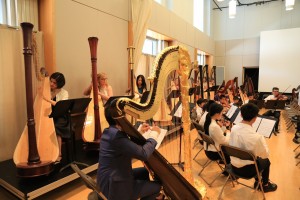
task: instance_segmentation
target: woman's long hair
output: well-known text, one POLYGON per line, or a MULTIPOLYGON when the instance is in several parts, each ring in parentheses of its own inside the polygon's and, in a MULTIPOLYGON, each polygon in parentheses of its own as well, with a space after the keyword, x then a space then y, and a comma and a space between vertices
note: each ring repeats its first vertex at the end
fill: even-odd
POLYGON ((141 84, 143 91, 144 89, 147 90, 147 85, 146 84, 145 77, 142 75, 138 75, 136 79, 136 86, 138 90, 138 81, 140 77, 142 80, 142 84, 141 84))
POLYGON ((206 115, 206 119, 204 125, 205 134, 208 135, 209 135, 209 127, 211 123, 212 119, 210 118, 216 114, 221 113, 223 109, 223 106, 222 105, 217 103, 214 103, 210 105, 208 114, 206 115))

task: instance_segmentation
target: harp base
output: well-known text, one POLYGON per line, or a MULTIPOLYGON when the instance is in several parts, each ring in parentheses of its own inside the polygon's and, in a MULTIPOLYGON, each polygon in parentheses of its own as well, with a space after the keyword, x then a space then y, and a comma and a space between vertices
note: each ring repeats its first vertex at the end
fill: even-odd
POLYGON ((37 164, 20 163, 16 165, 17 171, 17 176, 27 178, 40 176, 45 175, 47 175, 53 171, 54 167, 54 163, 51 161, 43 161, 37 164))

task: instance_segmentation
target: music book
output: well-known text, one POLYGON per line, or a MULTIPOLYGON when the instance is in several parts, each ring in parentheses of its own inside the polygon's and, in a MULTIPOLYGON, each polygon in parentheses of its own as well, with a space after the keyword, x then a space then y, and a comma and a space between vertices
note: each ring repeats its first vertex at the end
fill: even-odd
MULTIPOLYGON (((182 116, 182 104, 181 102, 174 114, 175 117, 181 118, 182 116)), ((190 113, 195 106, 195 104, 193 103, 189 103, 190 109, 190 113)))
MULTIPOLYGON (((252 125, 252 126, 256 132, 264 136, 265 137, 270 138, 274 128, 276 121, 276 119, 265 116, 258 116, 256 120, 252 125)), ((234 124, 240 123, 243 119, 240 112, 239 112, 234 122, 234 124)))
POLYGON ((237 106, 233 105, 232 105, 225 115, 226 115, 227 118, 230 119, 231 122, 234 122, 239 112, 239 108, 237 106))
MULTIPOLYGON (((165 129, 159 129, 161 130, 158 136, 156 142, 157 140, 157 144, 155 148, 156 149, 158 149, 160 146, 167 132, 167 130, 165 129)), ((150 132, 151 134, 151 130, 152 126, 148 131, 142 134, 145 139, 148 139, 149 137, 150 132)), ((139 126, 139 130, 141 128, 142 124, 139 126)))
POLYGON ((287 100, 267 100, 265 107, 267 109, 284 109, 286 101, 287 100))

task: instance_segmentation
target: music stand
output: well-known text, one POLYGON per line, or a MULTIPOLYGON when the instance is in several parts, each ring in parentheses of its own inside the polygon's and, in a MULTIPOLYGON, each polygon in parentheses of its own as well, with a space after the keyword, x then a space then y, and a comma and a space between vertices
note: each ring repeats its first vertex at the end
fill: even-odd
POLYGON ((259 110, 260 109, 264 106, 265 102, 264 100, 249 100, 249 103, 252 103, 258 106, 259 110))
POLYGON ((276 109, 274 110, 279 109, 284 109, 286 100, 268 100, 266 103, 265 108, 268 109, 276 109))
POLYGON ((142 95, 141 100, 140 98, 140 103, 146 103, 147 100, 150 93, 150 91, 145 91, 142 95))
POLYGON ((76 115, 84 113, 91 100, 91 98, 78 98, 80 99, 76 99, 62 100, 57 102, 53 109, 51 115, 50 113, 49 118, 54 118, 58 117, 67 116, 68 117, 69 125, 69 130, 71 137, 72 142, 73 144, 71 149, 71 153, 70 154, 68 147, 67 150, 69 159, 71 162, 65 166, 60 169, 60 173, 61 172, 65 169, 71 166, 72 163, 88 167, 89 165, 87 164, 75 161, 75 136, 72 132, 72 121, 71 117, 72 115, 76 115))
MULTIPOLYGON (((180 140, 179 143, 180 141, 179 148, 179 158, 177 163, 169 163, 172 165, 176 165, 181 169, 182 169, 183 172, 184 170, 184 161, 181 161, 181 156, 182 150, 181 152, 182 146, 182 139, 183 127, 180 127, 179 131, 178 129, 179 133, 180 140)), ((173 128, 175 129, 178 127, 173 128)), ((176 130, 175 132, 177 132, 176 130)))

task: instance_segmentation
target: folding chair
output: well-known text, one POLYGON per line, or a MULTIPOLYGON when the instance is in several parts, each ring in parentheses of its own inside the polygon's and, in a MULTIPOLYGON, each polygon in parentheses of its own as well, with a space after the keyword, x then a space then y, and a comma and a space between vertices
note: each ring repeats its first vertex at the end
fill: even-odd
POLYGON ((96 192, 99 198, 103 200, 107 200, 107 199, 100 190, 97 186, 95 181, 89 176, 85 174, 80 170, 76 164, 71 164, 72 169, 79 175, 85 184, 88 188, 93 190, 93 192, 96 192))
MULTIPOLYGON (((218 159, 214 160, 208 157, 206 158, 208 158, 208 162, 206 162, 202 169, 199 173, 198 175, 209 185, 210 188, 211 186, 219 176, 223 173, 224 169, 219 163, 218 161, 221 159, 218 159), (217 163, 217 164, 221 170, 221 171, 210 183, 206 180, 205 180, 203 176, 201 175, 204 170, 208 165, 212 163, 213 162, 217 163)), ((212 138, 204 133, 200 133, 202 132, 199 133, 204 142, 206 142, 207 146, 212 145, 217 149, 215 145, 215 143, 212 138)), ((223 161, 224 162, 225 162, 221 153, 219 151, 218 153, 223 161)))
POLYGON ((264 195, 262 180, 261 175, 263 170, 259 171, 258 168, 256 160, 256 157, 249 151, 245 150, 235 147, 228 145, 222 145, 221 143, 220 147, 222 155, 223 156, 227 155, 229 156, 238 158, 242 160, 248 160, 253 161, 255 166, 256 172, 256 174, 250 177, 242 176, 238 175, 233 171, 232 166, 230 163, 226 163, 226 159, 225 162, 225 169, 230 175, 227 179, 223 186, 219 195, 218 199, 220 199, 223 192, 224 188, 230 177, 234 177, 232 178, 238 183, 245 186, 255 190, 256 191, 259 186, 261 190, 263 195, 263 199, 265 199, 265 193, 264 195), (256 188, 254 188, 250 186, 243 183, 237 181, 237 178, 247 179, 248 180, 257 177, 258 181, 256 188))
POLYGON ((199 150, 194 157, 193 160, 203 167, 204 166, 205 166, 208 161, 208 160, 203 164, 202 164, 198 161, 196 159, 200 152, 204 149, 203 145, 203 141, 200 135, 200 133, 204 133, 204 131, 203 127, 198 124, 197 122, 193 122, 193 124, 197 130, 198 131, 198 135, 196 140, 195 141, 193 148, 194 150, 194 146, 195 148, 196 144, 200 144, 201 145, 199 150))

